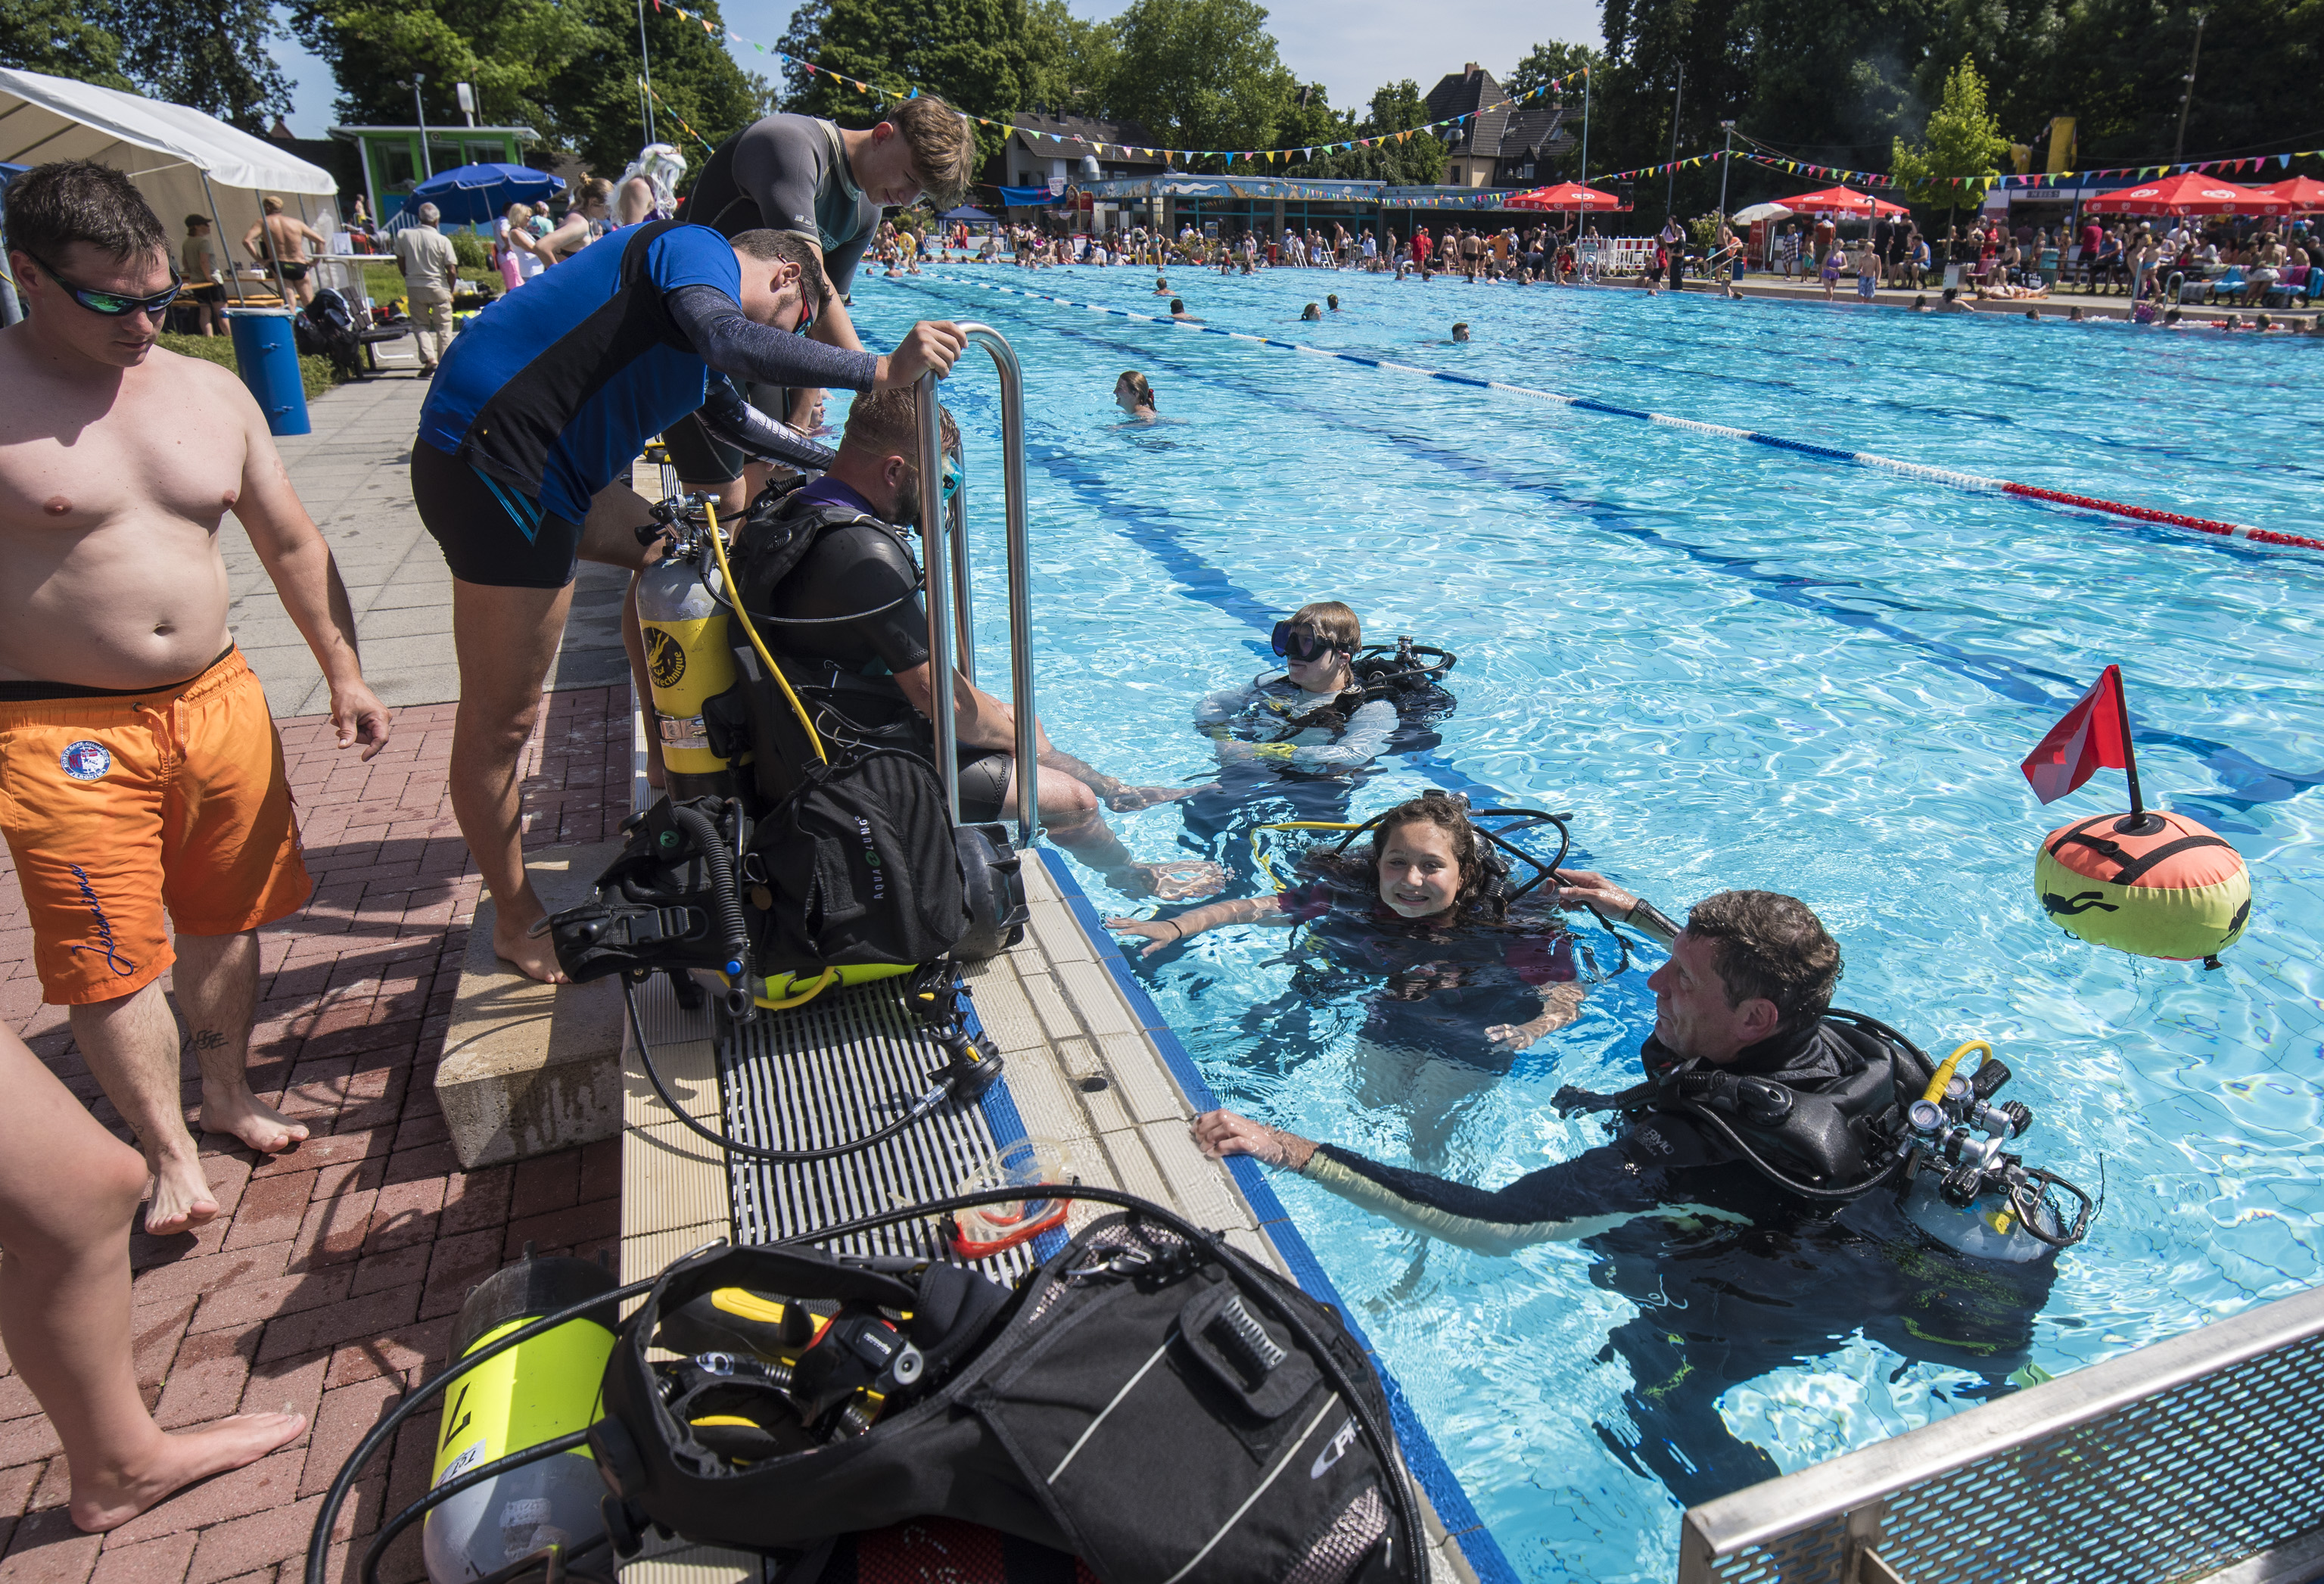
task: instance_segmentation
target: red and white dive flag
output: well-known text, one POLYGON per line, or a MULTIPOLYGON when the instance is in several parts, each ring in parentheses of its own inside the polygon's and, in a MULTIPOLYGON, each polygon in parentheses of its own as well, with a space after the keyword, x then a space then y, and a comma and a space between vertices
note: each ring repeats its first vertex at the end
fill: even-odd
POLYGON ((2047 805, 2076 790, 2101 768, 2131 769, 2126 711, 2119 667, 2110 665, 2080 701, 2053 726, 2021 766, 2040 801, 2047 805))

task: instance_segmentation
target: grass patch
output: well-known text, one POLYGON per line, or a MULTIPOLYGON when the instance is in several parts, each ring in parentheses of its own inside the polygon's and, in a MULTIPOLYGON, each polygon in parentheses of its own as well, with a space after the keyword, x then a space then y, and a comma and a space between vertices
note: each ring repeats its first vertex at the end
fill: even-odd
MULTIPOLYGON (((182 355, 205 359, 239 374, 229 336, 207 336, 165 333, 158 337, 161 346, 182 355)), ((328 358, 306 354, 299 358, 305 396, 310 401, 343 382, 341 373, 328 358)))

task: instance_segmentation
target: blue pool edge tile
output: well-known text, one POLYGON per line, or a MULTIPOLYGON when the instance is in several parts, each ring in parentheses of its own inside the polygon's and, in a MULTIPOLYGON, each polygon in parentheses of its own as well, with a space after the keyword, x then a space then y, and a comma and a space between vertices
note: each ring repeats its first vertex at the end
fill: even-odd
MULTIPOLYGON (((1267 1169, 1248 1156, 1234 1156, 1226 1161, 1231 1175, 1303 1291, 1333 1307, 1379 1373, 1406 1464, 1481 1584, 1518 1584, 1518 1576, 1379 1354, 1271 1187, 1267 1169)), ((1035 850, 1102 965, 1106 968, 1188 1100, 1201 1110, 1217 1109, 1218 1102, 1192 1058, 1166 1022, 1063 858, 1035 850)))

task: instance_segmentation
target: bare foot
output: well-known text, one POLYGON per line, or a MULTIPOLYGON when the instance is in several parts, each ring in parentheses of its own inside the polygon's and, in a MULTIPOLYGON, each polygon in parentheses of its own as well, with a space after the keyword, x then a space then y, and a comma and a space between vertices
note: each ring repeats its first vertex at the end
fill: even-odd
POLYGON ((138 1468, 100 1470, 86 1478, 74 1467, 69 1513, 77 1528, 95 1533, 118 1527, 191 1483, 246 1465, 294 1440, 306 1428, 306 1416, 297 1414, 258 1414, 230 1416, 200 1430, 157 1435, 155 1452, 138 1468))
POLYGON ((1222 866, 1211 861, 1186 860, 1129 865, 1130 884, 1122 888, 1135 895, 1149 895, 1165 901, 1185 900, 1214 895, 1226 886, 1228 876, 1222 866))
POLYGON ((257 1099, 245 1082, 236 1082, 230 1090, 217 1088, 206 1082, 199 1120, 203 1131, 231 1134, 249 1147, 264 1155, 276 1155, 294 1147, 309 1137, 309 1129, 257 1099))
POLYGON ((145 1222, 146 1232, 158 1236, 173 1236, 216 1218, 220 1208, 189 1140, 185 1154, 147 1157, 155 1175, 145 1222))
POLYGON ((557 984, 571 982, 558 962, 551 938, 543 926, 547 911, 528 881, 517 894, 504 902, 494 898, 493 949, 496 956, 518 972, 537 981, 557 984))

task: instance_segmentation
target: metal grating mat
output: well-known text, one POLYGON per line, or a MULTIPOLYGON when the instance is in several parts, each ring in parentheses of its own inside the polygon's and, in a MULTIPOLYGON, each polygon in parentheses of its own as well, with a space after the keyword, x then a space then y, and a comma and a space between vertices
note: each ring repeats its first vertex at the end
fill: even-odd
MULTIPOLYGON (((726 1131, 739 1141, 767 1148, 797 1149, 843 1142, 889 1123, 927 1089, 945 1054, 924 1032, 897 978, 825 994, 801 1008, 766 1013, 719 1040, 718 1057, 726 1131)), ((729 1155, 736 1237, 743 1243, 775 1241, 885 1211, 951 1194, 996 1148, 987 1106, 945 1105, 889 1141, 827 1161, 784 1166, 729 1155)), ((908 1222, 824 1245, 836 1252, 942 1257, 934 1223, 908 1222)), ((1036 1263, 1028 1247, 1020 1246, 978 1265, 997 1280, 1012 1283, 1036 1263)))
POLYGON ((1923 1584, 2081 1584, 2196 1579, 2292 1542, 2324 1524, 2324 1334, 2314 1334, 2117 1406, 2092 1419, 1969 1460, 1843 1513, 1712 1560, 1697 1577, 1742 1584, 1854 1584, 1858 1577, 1923 1584))

